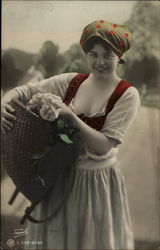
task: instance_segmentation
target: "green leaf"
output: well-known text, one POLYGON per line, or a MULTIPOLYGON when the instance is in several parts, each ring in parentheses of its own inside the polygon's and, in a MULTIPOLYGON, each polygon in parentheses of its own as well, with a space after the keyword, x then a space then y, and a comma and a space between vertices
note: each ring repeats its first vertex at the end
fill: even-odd
POLYGON ((58 135, 61 139, 61 140, 68 144, 70 144, 74 142, 69 138, 67 134, 60 134, 58 135))

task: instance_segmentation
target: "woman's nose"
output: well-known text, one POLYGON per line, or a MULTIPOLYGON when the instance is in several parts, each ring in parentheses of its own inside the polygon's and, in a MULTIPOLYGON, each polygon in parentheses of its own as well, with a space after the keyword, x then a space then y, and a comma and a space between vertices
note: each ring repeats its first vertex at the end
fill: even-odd
POLYGON ((103 57, 99 57, 98 59, 97 57, 97 65, 104 65, 105 63, 105 59, 103 57))

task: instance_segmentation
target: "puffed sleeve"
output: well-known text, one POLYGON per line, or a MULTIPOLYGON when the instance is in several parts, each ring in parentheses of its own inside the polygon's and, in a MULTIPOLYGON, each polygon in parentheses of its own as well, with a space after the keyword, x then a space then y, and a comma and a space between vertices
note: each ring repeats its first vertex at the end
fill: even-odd
POLYGON ((128 129, 134 120, 140 108, 140 101, 139 94, 136 88, 134 87, 129 87, 123 94, 119 100, 117 101, 112 110, 108 115, 103 126, 101 131, 105 136, 116 139, 117 140, 121 143, 126 135, 128 129))
POLYGON ((24 98, 27 100, 29 100, 34 94, 39 93, 47 93, 47 92, 60 96, 63 100, 63 98, 71 80, 78 74, 76 73, 67 73, 63 74, 57 75, 47 79, 37 82, 38 83, 29 82, 24 85, 15 88, 15 89, 19 94, 21 99, 23 100, 24 98))

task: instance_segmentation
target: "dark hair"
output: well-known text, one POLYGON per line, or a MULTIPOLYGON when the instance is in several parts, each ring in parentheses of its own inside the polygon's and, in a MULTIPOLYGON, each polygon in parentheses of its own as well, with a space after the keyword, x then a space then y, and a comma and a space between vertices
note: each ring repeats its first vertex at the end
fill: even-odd
POLYGON ((93 49, 94 45, 99 44, 101 44, 104 48, 104 49, 108 50, 111 49, 112 51, 112 48, 110 44, 105 41, 100 37, 96 36, 92 36, 94 37, 89 38, 86 43, 84 47, 84 50, 86 54, 93 49))
MULTIPOLYGON (((112 50, 114 51, 111 45, 104 40, 100 37, 96 36, 92 36, 94 37, 89 38, 84 46, 84 50, 86 54, 93 49, 94 45, 99 44, 101 44, 104 48, 104 49, 108 50, 112 50)), ((118 63, 120 64, 124 64, 125 62, 121 57, 118 63)))

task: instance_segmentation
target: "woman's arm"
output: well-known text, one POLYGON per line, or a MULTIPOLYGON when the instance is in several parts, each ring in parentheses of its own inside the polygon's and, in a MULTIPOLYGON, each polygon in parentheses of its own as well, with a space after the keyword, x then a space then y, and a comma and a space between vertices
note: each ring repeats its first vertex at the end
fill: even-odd
POLYGON ((37 94, 38 93, 44 93, 48 92, 54 94, 63 98, 64 95, 69 84, 69 83, 77 73, 66 73, 68 74, 63 74, 51 77, 52 78, 42 80, 42 81, 36 83, 28 82, 28 83, 15 88, 7 92, 2 99, 1 104, 1 128, 3 132, 4 133, 14 125, 12 124, 16 118, 14 112, 14 110, 11 103, 14 99, 18 99, 24 103, 31 99, 33 95, 37 94), (9 122, 8 120, 9 117, 9 122))
POLYGON ((11 103, 14 99, 19 99, 20 97, 18 92, 14 89, 13 89, 9 91, 2 97, 1 102, 3 104, 7 104, 11 103))
POLYGON ((74 114, 72 116, 72 120, 76 127, 77 127, 80 129, 79 133, 80 137, 84 142, 88 148, 92 150, 96 153, 100 155, 102 155, 108 152, 111 148, 116 146, 118 142, 115 140, 111 138, 105 136, 100 132, 92 128, 85 123, 79 118, 74 114))
POLYGON ((3 97, 1 101, 1 129, 4 134, 6 134, 7 130, 10 130, 13 126, 13 124, 16 119, 15 111, 12 106, 12 101, 16 100, 17 99, 21 101, 23 103, 25 103, 31 99, 32 95, 33 95, 40 92, 45 92, 45 88, 46 89, 46 93, 51 88, 51 84, 49 80, 45 80, 43 81, 36 83, 38 84, 29 83, 22 85, 11 90, 6 93, 3 97))
POLYGON ((80 131, 79 130, 79 135, 82 140, 89 149, 93 151, 97 154, 102 155, 108 152, 111 148, 116 146, 118 143, 119 142, 111 138, 104 136, 101 132, 97 131, 86 124, 78 117, 64 104, 63 105, 60 111, 59 116, 65 118, 75 125, 80 131))

